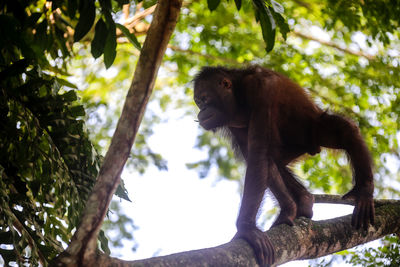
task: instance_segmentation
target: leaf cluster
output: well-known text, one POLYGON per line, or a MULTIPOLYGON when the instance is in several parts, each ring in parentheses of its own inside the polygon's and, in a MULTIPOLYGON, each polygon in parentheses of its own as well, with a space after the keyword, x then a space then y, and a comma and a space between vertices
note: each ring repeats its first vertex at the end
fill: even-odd
POLYGON ((116 55, 117 38, 116 29, 120 29, 123 33, 134 46, 140 49, 140 44, 133 33, 132 35, 125 26, 114 22, 113 15, 114 12, 121 9, 122 5, 130 3, 126 0, 117 0, 113 1, 109 0, 101 0, 97 1, 93 0, 74 0, 70 1, 53 1, 52 10, 59 10, 62 17, 64 17, 74 29, 73 40, 76 42, 81 41, 84 37, 91 41, 91 52, 94 58, 97 58, 104 54, 104 63, 107 69, 112 65, 115 59, 116 55))
POLYGON ((364 249, 362 253, 357 253, 351 252, 348 254, 352 256, 347 262, 353 265, 357 265, 369 267, 378 266, 400 266, 400 239, 396 236, 387 236, 383 242, 383 246, 376 248, 370 248, 364 249))
POLYGON ((336 1, 328 0, 322 11, 330 18, 326 20, 326 26, 328 29, 341 28, 345 27, 349 32, 362 31, 369 35, 373 39, 378 40, 385 44, 389 44, 393 38, 393 34, 397 34, 400 26, 399 16, 398 15, 400 11, 400 3, 398 0, 390 1, 391 0, 379 1, 368 0, 362 1, 336 1))
MULTIPOLYGON (((62 243, 68 243, 73 229, 77 226, 83 208, 99 171, 101 159, 88 137, 84 122, 85 110, 79 102, 75 90, 76 86, 56 75, 67 76, 67 64, 71 58, 73 42, 83 38, 91 29, 91 22, 94 18, 94 1, 3 1, 0 5, 0 34, 5 37, 0 39, 0 179, 1 186, 0 200, 0 255, 6 265, 13 263, 39 265, 44 265, 62 250, 62 243)), ((100 1, 103 8, 112 22, 111 9, 108 5, 111 1, 100 1)), ((105 235, 101 235, 99 239, 104 251, 108 251, 105 235)), ((121 197, 127 198, 125 189, 121 186, 118 192, 121 197)), ((118 6, 126 1, 117 1, 118 6)))
POLYGON ((100 158, 88 138, 83 121, 79 119, 85 114, 83 107, 77 103, 77 94, 73 91, 59 92, 60 80, 44 73, 32 64, 29 71, 20 61, 12 65, 8 62, 1 62, 2 67, 0 74, 3 78, 0 83, 1 102, 0 141, 1 205, 0 220, 1 244, 8 244, 5 249, 0 250, 1 255, 6 264, 13 261, 22 264, 29 260, 34 266, 39 258, 43 265, 62 250, 61 241, 68 242, 72 231, 78 224, 80 215, 96 178, 100 164, 100 158), (14 73, 3 77, 3 73, 14 73))
MULTIPOLYGON (((287 33, 289 32, 289 28, 286 19, 283 17, 284 9, 282 5, 276 1, 272 0, 252 0, 253 5, 255 14, 256 21, 260 23, 262 32, 262 36, 264 41, 266 45, 266 51, 271 52, 275 44, 276 34, 276 27, 278 26, 284 39, 286 39, 287 33)), ((207 0, 209 10, 212 11, 216 9, 220 4, 221 0, 207 0)), ((235 4, 238 10, 240 10, 242 6, 242 0, 235 0, 235 4)))

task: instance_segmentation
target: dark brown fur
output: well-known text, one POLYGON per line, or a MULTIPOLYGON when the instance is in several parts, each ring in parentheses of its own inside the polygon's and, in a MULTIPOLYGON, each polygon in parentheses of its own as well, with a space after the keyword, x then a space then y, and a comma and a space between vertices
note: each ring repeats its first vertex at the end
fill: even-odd
POLYGON ((355 185, 343 198, 353 198, 356 203, 351 224, 357 228, 362 227, 367 228, 369 223, 374 221, 372 162, 367 148, 356 125, 351 121, 340 116, 324 112, 313 102, 302 88, 284 76, 265 68, 256 66, 245 69, 231 69, 220 67, 206 67, 194 78, 194 99, 200 110, 198 117, 201 126, 208 130, 224 127, 230 132, 238 146, 247 164, 247 168, 242 202, 237 222, 238 231, 234 238, 243 238, 253 247, 260 264, 272 264, 274 260, 274 250, 267 236, 256 227, 256 216, 265 191, 269 187, 281 207, 281 211, 273 226, 284 224, 292 225, 295 218, 303 216, 311 219, 314 199, 304 186, 298 181, 287 167, 288 164, 306 153, 311 154, 319 153, 322 147, 346 150, 353 165, 355 185))

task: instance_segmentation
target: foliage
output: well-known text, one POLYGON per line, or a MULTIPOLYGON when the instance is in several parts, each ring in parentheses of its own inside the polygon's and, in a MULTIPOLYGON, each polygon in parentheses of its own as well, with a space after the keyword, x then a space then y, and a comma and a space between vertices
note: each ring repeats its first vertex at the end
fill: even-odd
MULTIPOLYGON (((289 31, 288 25, 284 17, 283 18, 284 9, 282 5, 276 1, 272 0, 252 0, 253 4, 256 20, 260 23, 262 32, 263 39, 266 44, 266 51, 269 52, 273 49, 275 43, 276 27, 277 25, 281 32, 284 39, 286 39, 286 35, 289 31)), ((220 0, 207 0, 209 10, 212 11, 216 9, 220 5, 220 0)), ((242 6, 242 0, 235 0, 235 4, 238 10, 240 10, 242 6)))
MULTIPOLYGON (((5 262, 44 264, 62 249, 63 242, 68 242, 98 171, 100 158, 97 152, 106 148, 120 112, 119 107, 130 81, 134 61, 141 42, 125 25, 115 23, 126 0, 18 1, 5 0, 0 3, 0 149, 0 207, 0 254, 5 262), (70 71, 76 77, 81 73, 82 91, 76 93, 76 87, 67 80, 70 71), (134 47, 120 44, 119 30, 134 47), (102 63, 108 68, 107 76, 102 74, 102 63), (99 60, 88 60, 89 48, 92 57, 99 60), (87 133, 82 117, 87 122, 87 133)), ((398 182, 399 143, 400 86, 399 77, 399 1, 287 1, 280 3, 273 0, 234 1, 206 0, 188 2, 184 7, 163 68, 165 78, 159 80, 152 100, 165 113, 171 108, 184 109, 186 113, 195 117, 191 79, 201 65, 223 65, 235 67, 257 64, 271 68, 286 75, 306 88, 314 99, 325 109, 344 114, 358 123, 375 160, 376 195, 380 197, 399 197, 398 189, 390 185, 398 182), (282 35, 276 35, 276 27, 282 35)), ((342 193, 350 188, 351 170, 348 166, 346 155, 335 152, 324 152, 314 157, 305 157, 303 161, 293 167, 298 175, 307 179, 308 186, 315 192, 342 193)), ((244 168, 233 159, 234 153, 227 142, 220 140, 213 134, 200 131, 196 148, 208 151, 208 157, 197 162, 186 163, 188 167, 199 171, 200 177, 206 177, 212 167, 218 167, 220 177, 239 180, 244 168)), ((151 163, 164 170, 168 166, 161 156, 147 146, 146 139, 152 132, 152 126, 162 120, 149 110, 146 114, 129 161, 131 166, 142 174, 151 163)), ((353 255, 354 263, 366 264, 376 257, 383 257, 395 262, 398 243, 390 238, 385 249, 371 250, 364 257, 353 255)), ((137 11, 150 7, 155 1, 143 1, 137 11)), ((118 192, 121 197, 127 198, 124 188, 120 187, 118 192)), ((102 233, 102 248, 107 252, 106 239, 102 233)), ((123 226, 119 232, 130 235, 123 226)))
MULTIPOLYGON (((60 77, 67 74, 67 64, 72 53, 72 30, 76 41, 85 37, 90 30, 95 18, 95 1, 56 1, 52 2, 40 1, 3 1, 0 5, 0 34, 5 37, 0 40, 0 168, 1 185, 0 202, 0 255, 6 266, 14 262, 18 264, 47 265, 48 261, 63 250, 62 245, 68 242, 79 221, 81 213, 99 171, 101 158, 89 140, 84 123, 85 112, 77 97, 76 86, 60 77), (80 15, 78 20, 75 15, 80 15)), ((115 47, 107 46, 97 51, 98 55, 104 54, 108 66, 113 63, 112 51, 115 47)), ((107 27, 115 26, 111 14, 111 6, 102 6, 102 15, 108 18, 107 27)), ((103 233, 99 238, 103 250, 108 251, 106 238, 103 233)), ((127 198, 124 188, 120 187, 117 193, 120 197, 127 198)), ((115 35, 113 40, 107 42, 117 44, 115 35)), ((111 1, 99 1, 105 5, 111 1)), ((131 41, 136 39, 130 35, 131 41)))
MULTIPOLYGON (((132 55, 132 45, 128 44, 118 44, 118 53, 113 65, 105 75, 103 62, 99 60, 94 60, 90 56, 88 50, 84 47, 80 47, 77 54, 71 62, 71 72, 73 77, 82 85, 82 90, 78 92, 87 113, 86 120, 86 126, 88 127, 90 138, 95 144, 97 150, 104 154, 107 149, 117 122, 116 118, 120 117, 122 103, 130 84, 130 79, 134 69, 133 59, 127 60, 128 57, 136 59, 135 55, 132 55)), ((153 134, 152 126, 160 122, 160 119, 152 110, 145 113, 144 119, 140 127, 140 131, 136 137, 133 149, 126 165, 133 171, 143 174, 149 165, 154 165, 160 170, 167 170, 167 162, 162 158, 160 154, 156 153, 147 145, 146 139, 153 134)), ((159 90, 158 88, 153 98, 156 98, 159 90)), ((161 101, 157 98, 156 102, 161 101)))
POLYGON ((2 70, 2 74, 15 67, 14 75, 9 75, 1 81, 2 103, 2 109, 6 115, 2 118, 0 135, 1 143, 0 147, 1 155, 0 159, 1 177, 1 211, 0 215, 2 244, 9 244, 8 249, 1 250, 1 255, 5 262, 14 261, 21 265, 28 257, 33 260, 32 264, 36 264, 35 259, 39 258, 45 262, 52 258, 62 250, 61 241, 68 242, 72 231, 79 221, 80 213, 89 194, 99 169, 100 159, 88 139, 87 134, 83 126, 83 121, 78 119, 84 114, 83 107, 76 102, 77 97, 74 91, 62 93, 57 92, 59 87, 57 80, 39 72, 37 67, 27 71, 24 67, 16 68, 14 64, 2 70))
POLYGON ((322 10, 325 14, 325 25, 327 29, 337 29, 344 26, 350 32, 362 31, 372 38, 370 40, 366 40, 369 42, 374 39, 386 44, 390 44, 393 37, 391 34, 396 33, 400 25, 398 15, 400 11, 400 3, 398 0, 390 1, 375 1, 371 0, 361 1, 336 1, 328 0, 325 8, 322 10))
POLYGON ((362 253, 357 253, 353 252, 349 254, 352 256, 347 262, 353 265, 357 265, 369 267, 376 266, 400 266, 400 241, 398 237, 394 236, 389 236, 384 239, 382 247, 374 248, 368 248, 363 250, 362 253))

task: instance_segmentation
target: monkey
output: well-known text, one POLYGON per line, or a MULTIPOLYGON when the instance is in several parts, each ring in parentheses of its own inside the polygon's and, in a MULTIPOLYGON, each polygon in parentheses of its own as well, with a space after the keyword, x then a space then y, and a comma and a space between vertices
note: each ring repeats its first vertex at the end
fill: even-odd
POLYGON ((199 109, 198 118, 199 123, 206 131, 221 128, 228 130, 238 147, 247 165, 242 200, 236 224, 238 230, 233 239, 245 239, 253 249, 260 265, 270 264, 274 263, 274 249, 268 237, 256 225, 256 217, 266 189, 269 188, 280 206, 280 212, 272 227, 282 224, 293 225, 293 219, 303 216, 312 219, 313 211, 314 197, 295 177, 288 167, 290 163, 306 153, 312 155, 321 152, 321 147, 344 150, 350 159, 353 171, 354 187, 342 198, 354 200, 355 206, 352 217, 352 227, 367 229, 370 222, 373 226, 375 214, 373 200, 374 185, 371 156, 357 125, 352 121, 342 116, 324 111, 314 103, 305 90, 288 78, 272 70, 258 66, 252 66, 247 68, 239 69, 220 67, 203 67, 194 79, 194 100, 199 109))

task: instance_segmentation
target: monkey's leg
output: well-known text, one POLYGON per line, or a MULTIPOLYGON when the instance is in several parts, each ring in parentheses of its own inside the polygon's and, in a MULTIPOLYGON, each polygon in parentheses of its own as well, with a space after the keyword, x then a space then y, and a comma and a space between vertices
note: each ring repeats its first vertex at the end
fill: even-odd
POLYGON ((269 187, 271 191, 274 195, 278 202, 280 207, 280 213, 275 221, 271 227, 273 227, 282 224, 287 224, 293 227, 293 220, 295 219, 297 212, 297 207, 296 203, 291 194, 286 186, 279 170, 275 163, 270 165, 270 174, 271 172, 269 183, 269 187))
POLYGON ((296 218, 302 216, 308 218, 312 218, 313 214, 313 210, 312 210, 314 202, 314 198, 312 194, 299 182, 291 171, 287 167, 282 165, 278 165, 278 169, 286 186, 293 198, 297 205, 297 209, 296 218))
POLYGON ((338 149, 344 149, 350 158, 354 173, 354 178, 355 184, 352 190, 345 195, 344 198, 355 200, 355 207, 352 220, 352 225, 359 229, 362 225, 366 230, 369 222, 374 223, 374 215, 373 192, 374 188, 372 166, 372 160, 368 149, 363 139, 357 126, 352 121, 337 115, 332 115, 324 113, 320 118, 318 124, 317 136, 318 142, 321 146, 338 149))

